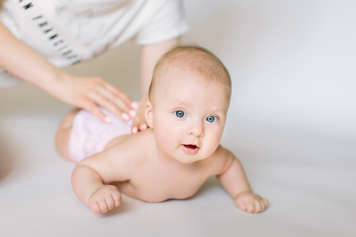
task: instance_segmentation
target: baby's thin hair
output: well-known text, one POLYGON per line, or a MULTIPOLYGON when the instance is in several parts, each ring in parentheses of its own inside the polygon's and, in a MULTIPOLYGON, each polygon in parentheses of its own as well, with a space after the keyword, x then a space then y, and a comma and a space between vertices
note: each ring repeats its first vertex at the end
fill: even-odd
POLYGON ((179 46, 174 48, 166 53, 160 58, 155 67, 153 73, 152 80, 150 85, 148 94, 151 100, 151 95, 156 83, 157 79, 161 77, 168 68, 174 67, 178 67, 182 69, 191 70, 195 71, 203 75, 207 79, 216 81, 226 86, 228 90, 227 95, 229 100, 231 95, 231 80, 230 75, 228 71, 220 59, 207 49, 197 46, 179 46))

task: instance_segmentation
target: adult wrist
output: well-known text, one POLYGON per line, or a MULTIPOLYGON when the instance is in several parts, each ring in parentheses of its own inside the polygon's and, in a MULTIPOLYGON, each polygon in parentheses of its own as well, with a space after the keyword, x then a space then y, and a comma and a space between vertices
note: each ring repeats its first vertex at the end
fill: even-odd
POLYGON ((46 71, 48 72, 43 73, 38 80, 36 80, 35 84, 37 84, 37 86, 47 91, 51 91, 56 88, 59 82, 65 79, 65 78, 67 74, 63 71, 53 66, 46 71))

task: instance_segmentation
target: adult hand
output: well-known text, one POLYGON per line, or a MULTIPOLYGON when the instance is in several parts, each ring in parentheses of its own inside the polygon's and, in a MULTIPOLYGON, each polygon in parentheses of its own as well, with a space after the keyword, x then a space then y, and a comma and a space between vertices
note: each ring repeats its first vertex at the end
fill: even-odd
POLYGON ((110 119, 101 111, 100 106, 106 109, 123 120, 127 121, 135 116, 135 111, 138 107, 137 103, 133 102, 127 95, 118 88, 112 85, 99 77, 82 77, 70 75, 60 71, 54 82, 44 88, 48 93, 62 101, 80 108, 85 109, 92 113, 105 122, 110 122, 110 119))
POLYGON ((131 127, 131 132, 134 133, 135 133, 146 130, 146 129, 150 127, 148 125, 146 122, 144 113, 146 104, 147 98, 143 98, 140 102, 138 106, 138 108, 136 112, 136 116, 133 119, 131 127))

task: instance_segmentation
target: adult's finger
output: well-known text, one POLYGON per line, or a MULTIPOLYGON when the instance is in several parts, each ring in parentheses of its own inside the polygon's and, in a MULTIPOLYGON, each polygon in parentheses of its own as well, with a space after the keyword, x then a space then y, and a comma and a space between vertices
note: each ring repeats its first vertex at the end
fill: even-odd
POLYGON ((92 94, 91 96, 96 98, 98 101, 102 101, 101 105, 105 107, 111 112, 121 118, 123 113, 127 114, 130 118, 131 117, 130 112, 133 111, 132 107, 124 102, 121 98, 117 97, 117 95, 113 94, 102 88, 98 88, 97 94, 92 94))
POLYGON ((99 106, 92 102, 86 102, 82 107, 88 111, 96 116, 104 122, 108 123, 111 122, 111 119, 104 114, 99 107, 99 106))
POLYGON ((120 89, 116 87, 111 84, 104 81, 103 86, 106 90, 111 92, 112 93, 114 97, 121 99, 121 100, 128 108, 132 109, 136 109, 137 108, 133 107, 133 102, 129 96, 121 90, 120 89))
POLYGON ((99 94, 92 94, 91 97, 95 102, 97 104, 103 107, 109 111, 114 114, 118 117, 125 121, 129 120, 130 118, 129 114, 127 113, 123 110, 115 105, 114 103, 103 96, 99 94))

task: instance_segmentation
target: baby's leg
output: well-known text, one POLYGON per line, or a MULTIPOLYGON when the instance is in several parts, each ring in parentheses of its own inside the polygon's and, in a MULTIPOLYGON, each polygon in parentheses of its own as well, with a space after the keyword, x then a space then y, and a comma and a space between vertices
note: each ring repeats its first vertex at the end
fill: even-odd
POLYGON ((69 141, 71 133, 73 122, 74 119, 76 115, 80 110, 81 109, 74 109, 64 117, 57 131, 56 136, 56 147, 59 154, 68 160, 74 162, 71 158, 69 153, 68 146, 69 141))

